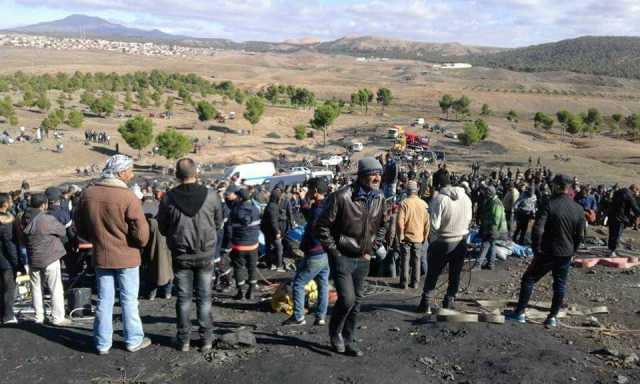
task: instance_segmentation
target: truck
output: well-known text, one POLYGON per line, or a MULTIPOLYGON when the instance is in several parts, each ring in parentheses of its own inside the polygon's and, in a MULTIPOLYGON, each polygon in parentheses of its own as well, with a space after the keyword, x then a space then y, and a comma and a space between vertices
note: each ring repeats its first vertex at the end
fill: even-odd
POLYGON ((228 167, 224 169, 224 179, 229 179, 235 175, 240 181, 244 180, 244 185, 259 185, 261 184, 270 177, 276 175, 276 169, 273 162, 256 162, 252 163, 247 163, 228 167))

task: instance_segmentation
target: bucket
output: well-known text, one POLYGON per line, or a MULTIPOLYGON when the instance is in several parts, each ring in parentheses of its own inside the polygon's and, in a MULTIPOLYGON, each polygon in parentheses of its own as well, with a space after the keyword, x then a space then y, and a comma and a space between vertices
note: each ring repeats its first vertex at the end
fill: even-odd
POLYGON ((91 315, 91 288, 74 288, 69 290, 68 297, 68 303, 70 311, 70 317, 74 317, 72 315, 81 316, 91 315))

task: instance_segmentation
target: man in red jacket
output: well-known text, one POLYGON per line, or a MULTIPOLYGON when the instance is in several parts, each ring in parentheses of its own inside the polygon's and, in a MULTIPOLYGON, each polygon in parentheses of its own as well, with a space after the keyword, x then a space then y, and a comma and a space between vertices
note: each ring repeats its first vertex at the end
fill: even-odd
POLYGON ((135 352, 151 345, 150 339, 145 338, 138 310, 140 252, 149 240, 149 227, 143 212, 141 201, 129 190, 126 183, 134 178, 132 159, 122 155, 114 155, 107 162, 102 174, 102 179, 93 186, 86 189, 80 197, 76 219, 79 236, 93 244, 96 272, 98 300, 94 325, 94 336, 98 353, 102 355, 107 354, 111 348, 113 328, 112 321, 116 279, 118 283, 125 341, 128 351, 135 352))

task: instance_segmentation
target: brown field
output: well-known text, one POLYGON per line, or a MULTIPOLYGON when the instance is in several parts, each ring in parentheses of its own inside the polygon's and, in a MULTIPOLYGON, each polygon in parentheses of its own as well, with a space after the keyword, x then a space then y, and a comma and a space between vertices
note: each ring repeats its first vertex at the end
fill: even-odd
MULTIPOLYGON (((490 141, 471 148, 463 148, 452 140, 434 136, 434 142, 448 151, 450 162, 454 169, 466 169, 467 162, 475 158, 481 159, 485 167, 494 167, 502 163, 523 166, 529 156, 543 158, 544 164, 592 183, 635 182, 640 176, 640 145, 603 135, 587 138, 561 138, 556 127, 550 135, 534 129, 530 119, 536 111, 554 113, 563 108, 576 113, 596 106, 604 116, 616 113, 628 114, 637 111, 640 98, 640 82, 636 81, 556 72, 533 74, 481 68, 452 71, 436 71, 419 62, 394 60, 386 62, 358 63, 351 57, 300 53, 292 55, 263 54, 249 55, 237 52, 225 52, 213 57, 195 57, 183 59, 160 57, 141 57, 102 52, 62 51, 2 48, 0 73, 10 73, 19 70, 30 73, 82 72, 130 72, 156 69, 196 74, 219 81, 229 79, 241 88, 255 90, 272 82, 308 87, 320 98, 340 97, 347 100, 352 92, 364 86, 374 91, 383 86, 390 88, 395 96, 394 104, 382 114, 377 106, 371 107, 368 116, 358 112, 340 115, 328 138, 333 140, 352 135, 354 127, 358 129, 358 139, 366 144, 370 138, 384 134, 386 127, 393 124, 409 124, 415 117, 423 117, 431 123, 441 119, 437 101, 442 94, 449 93, 454 96, 467 95, 473 100, 472 109, 474 118, 483 103, 488 103, 495 115, 487 120, 490 124, 490 141), (512 108, 520 114, 520 123, 514 128, 502 116, 512 108), (557 154, 570 157, 570 161, 554 160, 557 154)), ((206 143, 203 153, 197 156, 199 161, 228 163, 270 158, 281 152, 311 155, 320 152, 337 152, 338 146, 321 147, 321 134, 302 142, 294 140, 292 126, 310 120, 313 111, 269 106, 252 136, 224 134, 211 130, 197 120, 195 111, 176 102, 176 117, 170 120, 154 119, 157 132, 169 126, 196 128, 182 131, 206 143), (282 139, 266 138, 270 132, 277 132, 282 139)), ((55 142, 52 138, 40 144, 22 143, 0 147, 0 181, 3 190, 17 187, 24 178, 38 187, 75 179, 75 170, 102 163, 113 148, 84 146, 83 129, 105 130, 112 136, 112 144, 119 141, 121 151, 135 154, 119 138, 116 129, 125 119, 109 118, 86 118, 82 129, 65 128, 65 154, 54 153, 55 142)), ((230 100, 227 105, 218 97, 209 97, 222 112, 236 111, 238 118, 225 124, 230 128, 247 130, 251 127, 242 117, 243 107, 230 100)), ((20 124, 30 130, 38 126, 44 115, 36 111, 18 109, 20 124)), ((366 146, 366 153, 381 153, 386 147, 374 143, 366 146)), ((145 156, 141 163, 169 164, 162 158, 145 156)), ((445 122, 453 131, 461 131, 462 122, 445 122)), ((162 108, 151 108, 133 113, 161 112, 162 108)), ((1 123, 0 128, 15 133, 17 129, 1 123)), ((57 95, 52 91, 49 96, 54 106, 57 95)), ((78 94, 70 105, 77 104, 78 94)))

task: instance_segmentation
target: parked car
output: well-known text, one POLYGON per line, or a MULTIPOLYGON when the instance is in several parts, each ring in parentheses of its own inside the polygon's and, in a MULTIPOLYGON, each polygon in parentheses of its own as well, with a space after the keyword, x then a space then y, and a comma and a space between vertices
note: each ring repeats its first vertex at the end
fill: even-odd
POLYGON ((320 160, 320 164, 323 166, 335 166, 342 163, 343 162, 343 158, 342 157, 337 155, 333 155, 333 156, 326 158, 320 160))
POLYGON ((350 149, 353 152, 360 152, 363 150, 364 146, 361 142, 355 142, 351 144, 350 149))

